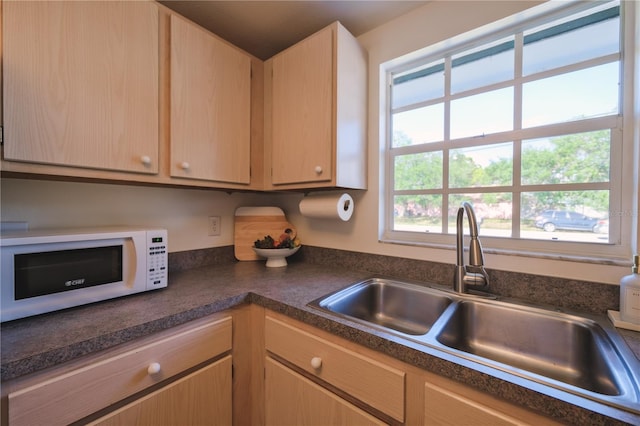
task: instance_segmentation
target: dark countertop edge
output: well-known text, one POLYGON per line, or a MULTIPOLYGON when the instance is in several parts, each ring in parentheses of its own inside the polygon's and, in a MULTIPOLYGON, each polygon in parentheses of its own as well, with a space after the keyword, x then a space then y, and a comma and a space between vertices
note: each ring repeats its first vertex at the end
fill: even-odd
MULTIPOLYGON (((640 424, 640 416, 627 411, 551 389, 546 386, 527 381, 527 386, 513 382, 514 376, 467 362, 456 362, 445 359, 442 353, 435 353, 423 347, 418 348, 390 334, 348 321, 326 316, 306 306, 308 299, 302 302, 269 297, 268 291, 234 291, 230 294, 214 298, 212 302, 177 311, 145 322, 93 337, 56 349, 21 358, 2 365, 2 381, 32 373, 137 339, 246 303, 253 303, 295 319, 422 369, 456 381, 507 401, 571 424, 640 424), (10 375, 10 370, 18 371, 18 374, 10 375)), ((351 277, 362 277, 363 272, 341 271, 351 277)), ((274 280, 281 281, 283 274, 273 271, 274 280)), ((206 279, 210 268, 204 268, 202 279, 206 279)))

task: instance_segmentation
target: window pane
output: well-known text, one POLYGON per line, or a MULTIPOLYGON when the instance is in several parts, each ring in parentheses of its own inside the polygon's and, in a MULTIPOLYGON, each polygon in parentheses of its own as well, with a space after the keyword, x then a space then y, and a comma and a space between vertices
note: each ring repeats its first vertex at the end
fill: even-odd
POLYGON ((598 13, 591 10, 582 14, 583 16, 572 16, 532 30, 525 33, 523 55, 523 74, 527 75, 619 52, 619 39, 620 29, 619 6, 604 5, 598 13))
POLYGON ((392 102, 392 108, 394 109, 424 101, 438 98, 444 96, 444 62, 440 61, 437 63, 431 63, 393 77, 392 102))
POLYGON ((608 230, 609 192, 605 190, 595 191, 554 191, 532 192, 523 193, 521 197, 521 234, 523 238, 548 240, 608 243, 608 230))
POLYGON ((512 184, 513 170, 513 150, 512 143, 506 143, 502 144, 489 145, 451 150, 449 158, 449 186, 453 188, 499 186, 507 186, 512 184))
MULTIPOLYGON (((449 195, 449 219, 448 233, 452 234, 456 234, 456 222, 458 209, 464 201, 471 202, 476 215, 479 231, 479 235, 502 237, 512 237, 512 193, 477 193, 475 194, 455 194, 449 195)), ((464 233, 469 234, 469 229, 468 220, 465 215, 463 219, 464 233)))
POLYGON ((523 141, 522 146, 522 185, 580 183, 608 182, 610 177, 610 145, 611 133, 609 129, 599 131, 523 141))
POLYGON ((524 128, 614 114, 618 114, 619 70, 619 63, 616 62, 527 83, 523 87, 523 124, 524 128))
POLYGON ((512 79, 514 76, 514 47, 513 36, 508 39, 504 39, 488 45, 484 45, 478 48, 464 52, 452 58, 451 85, 451 92, 456 93, 475 88, 486 86, 495 83, 512 79))
POLYGON ((512 130, 513 126, 513 88, 511 87, 454 100, 451 104, 451 139, 478 136, 504 131, 512 130))
MULTIPOLYGON (((621 0, 586 2, 572 10, 562 8, 535 21, 519 22, 476 38, 458 39, 449 46, 439 45, 424 50, 428 63, 410 62, 383 78, 392 80, 390 99, 386 100, 391 140, 384 161, 391 161, 387 183, 392 190, 385 211, 393 217, 392 230, 399 231, 398 236, 416 241, 416 236, 406 237, 405 231, 454 234, 457 209, 463 201, 471 201, 478 217, 480 235, 510 239, 517 238, 519 242, 499 242, 497 246, 514 247, 521 243, 524 250, 569 250, 574 253, 589 252, 588 245, 575 243, 615 243, 617 249, 619 236, 609 239, 609 214, 614 220, 612 228, 619 232, 618 212, 610 211, 610 199, 620 200, 622 183, 611 181, 620 173, 612 173, 620 161, 618 148, 612 149, 612 137, 617 144, 622 118, 613 120, 623 113, 623 41, 621 0), (553 249, 550 245, 552 240, 574 242, 553 249), (492 40, 497 33, 502 40, 492 40)), ((423 236, 428 242, 442 240, 423 236)), ((610 250, 600 245, 592 250, 610 250)), ((465 217, 464 228, 468 234, 468 222, 465 217)), ((488 237, 487 245, 496 242, 488 237)))
POLYGON ((438 104, 430 106, 393 114, 392 119, 392 125, 394 138, 392 146, 396 147, 442 141, 444 138, 444 104, 438 104))
POLYGON ((396 156, 394 163, 394 190, 400 190, 433 189, 442 188, 443 158, 442 151, 430 152, 396 156))
POLYGON ((429 232, 442 233, 442 195, 403 195, 394 197, 394 222, 393 229, 399 231, 429 232))

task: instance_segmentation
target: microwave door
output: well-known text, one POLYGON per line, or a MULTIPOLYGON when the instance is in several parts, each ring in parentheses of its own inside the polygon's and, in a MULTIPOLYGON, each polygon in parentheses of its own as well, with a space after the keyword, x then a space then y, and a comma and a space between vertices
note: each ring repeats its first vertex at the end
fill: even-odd
POLYGON ((24 299, 117 282, 121 282, 123 278, 123 254, 122 245, 112 245, 112 246, 18 254, 14 256, 15 288, 15 300, 24 299))

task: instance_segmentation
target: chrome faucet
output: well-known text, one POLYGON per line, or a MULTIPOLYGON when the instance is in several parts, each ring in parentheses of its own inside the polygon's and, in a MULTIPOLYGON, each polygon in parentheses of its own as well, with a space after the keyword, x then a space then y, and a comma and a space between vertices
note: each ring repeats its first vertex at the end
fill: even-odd
POLYGON ((463 202, 457 213, 456 229, 457 233, 456 248, 457 259, 453 287, 454 291, 458 293, 466 293, 468 285, 474 287, 480 290, 486 290, 489 283, 488 275, 484 267, 484 262, 482 248, 478 236, 477 220, 471 204, 467 202, 463 202), (466 210, 470 231, 469 260, 469 265, 464 266, 463 254, 464 250, 463 245, 463 217, 466 210))

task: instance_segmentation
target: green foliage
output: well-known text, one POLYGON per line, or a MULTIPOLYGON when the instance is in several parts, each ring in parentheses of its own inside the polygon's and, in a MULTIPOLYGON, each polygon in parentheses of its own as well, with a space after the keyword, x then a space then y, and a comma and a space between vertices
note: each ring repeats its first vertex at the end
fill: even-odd
POLYGON ((433 153, 429 152, 407 155, 397 156, 395 160, 395 190, 402 190, 420 189, 435 188, 442 188, 442 173, 443 168, 442 161, 442 154, 439 152, 433 153))
POLYGON ((551 139, 546 144, 535 141, 523 144, 522 161, 522 184, 552 184, 594 182, 609 182, 610 147, 610 133, 607 129, 602 131, 570 135, 551 139))
MULTIPOLYGON (((608 182, 610 170, 610 130, 598 131, 523 142, 521 160, 522 185, 552 185, 556 184, 608 182)), ((449 160, 449 187, 454 188, 466 188, 500 186, 511 186, 513 181, 513 158, 495 158, 483 167, 470 155, 461 150, 452 150, 449 160)), ((403 155, 395 157, 394 186, 396 190, 440 189, 443 184, 443 160, 441 151, 403 155)), ((567 208, 579 211, 589 209, 605 213, 609 208, 609 200, 608 191, 532 191, 523 193, 522 198, 523 217, 531 216, 545 209, 558 208, 567 208)), ((433 203, 439 200, 432 197, 418 196, 398 196, 394 203, 406 206, 418 203, 423 210, 434 209, 433 203)), ((483 193, 482 198, 487 205, 502 202, 511 202, 511 194, 483 193)), ((410 139, 398 131, 394 136, 394 146, 408 146, 412 144, 410 139)))

